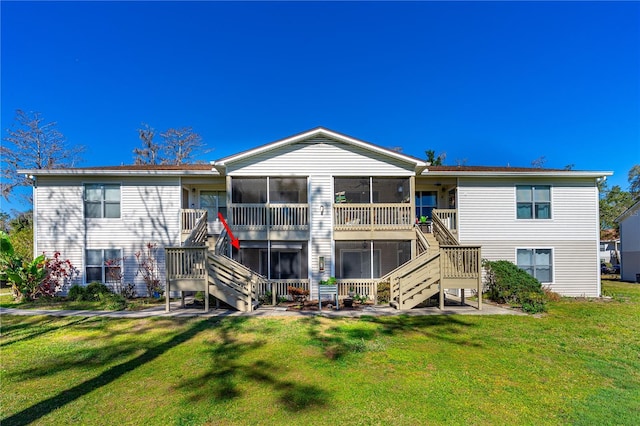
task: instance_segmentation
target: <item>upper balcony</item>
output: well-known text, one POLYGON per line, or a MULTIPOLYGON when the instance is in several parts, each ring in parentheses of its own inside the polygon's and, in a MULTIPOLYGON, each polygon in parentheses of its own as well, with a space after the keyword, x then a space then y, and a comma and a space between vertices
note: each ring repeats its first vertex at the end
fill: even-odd
POLYGON ((415 222, 411 204, 405 203, 400 204, 392 203, 375 203, 371 204, 334 204, 334 229, 337 231, 382 231, 405 230, 411 230, 415 222))
POLYGON ((309 227, 309 205, 300 203, 256 204, 234 204, 230 206, 229 211, 230 222, 234 230, 245 231, 261 231, 265 230, 280 231, 308 231, 309 227))

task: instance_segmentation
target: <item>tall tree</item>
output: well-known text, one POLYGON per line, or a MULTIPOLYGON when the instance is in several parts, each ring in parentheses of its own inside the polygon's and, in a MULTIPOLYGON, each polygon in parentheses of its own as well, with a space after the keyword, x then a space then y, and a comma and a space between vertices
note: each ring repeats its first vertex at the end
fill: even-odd
MULTIPOLYGON (((28 112, 18 109, 12 128, 6 130, 7 136, 2 139, 6 142, 0 147, 0 153, 3 165, 2 170, 3 181, 1 185, 2 196, 9 202, 16 188, 31 185, 28 177, 18 175, 17 169, 49 169, 75 167, 81 160, 81 154, 84 150, 84 146, 78 145, 72 146, 68 144, 64 136, 56 128, 57 122, 45 122, 40 112, 28 112)), ((32 197, 28 196, 29 202, 32 197)))
POLYGON ((163 163, 179 165, 191 160, 195 154, 201 151, 204 153, 207 152, 204 148, 205 146, 200 135, 194 132, 191 127, 177 128, 179 129, 171 128, 161 134, 164 154, 163 163))
POLYGON ((444 152, 441 153, 436 156, 435 151, 430 149, 425 151, 426 157, 426 162, 427 162, 434 166, 440 166, 444 164, 444 161, 446 157, 446 153, 444 152))
POLYGON ((636 164, 630 169, 628 173, 629 191, 634 198, 640 197, 640 164, 636 164))
POLYGON ((600 200, 600 215, 601 229, 618 229, 618 225, 615 221, 615 219, 633 204, 633 197, 629 192, 622 190, 619 185, 615 185, 610 190, 606 190, 600 200))
POLYGON ((155 133, 155 129, 151 128, 148 124, 143 123, 143 128, 139 129, 138 130, 139 137, 142 143, 142 148, 136 148, 133 150, 134 156, 134 163, 138 165, 141 164, 152 164, 150 165, 160 164, 161 160, 161 146, 154 142, 155 133))
POLYGON ((205 146, 200 135, 194 132, 191 127, 171 128, 160 134, 160 141, 155 142, 156 131, 147 124, 143 124, 144 127, 138 130, 139 136, 142 143, 142 148, 135 148, 133 151, 135 164, 148 164, 152 165, 161 164, 167 164, 178 165, 192 161, 194 156, 199 153, 206 153, 205 146))

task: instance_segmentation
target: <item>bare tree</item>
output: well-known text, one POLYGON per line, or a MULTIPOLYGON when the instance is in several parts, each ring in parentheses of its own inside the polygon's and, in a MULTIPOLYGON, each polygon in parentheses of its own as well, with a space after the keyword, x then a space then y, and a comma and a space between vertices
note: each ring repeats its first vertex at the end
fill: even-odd
MULTIPOLYGON (((39 112, 28 112, 18 109, 12 128, 6 130, 7 136, 2 139, 7 142, 0 147, 0 153, 3 165, 2 170, 3 181, 1 185, 2 195, 8 202, 17 187, 27 186, 31 183, 28 177, 19 175, 17 169, 49 169, 73 167, 81 160, 81 154, 85 148, 81 145, 70 146, 63 135, 56 129, 57 123, 53 122, 46 123, 39 112)), ((27 196, 29 203, 32 197, 27 196)))
POLYGON ((156 131, 147 124, 143 124, 144 127, 138 130, 140 140, 142 141, 142 148, 135 148, 133 151, 135 164, 148 164, 152 165, 163 164, 179 165, 190 161, 199 152, 206 153, 205 146, 200 135, 194 132, 191 127, 175 128, 171 128, 160 134, 160 141, 156 143, 154 139, 156 131))
POLYGON ((546 162, 546 157, 544 156, 540 156, 531 162, 531 166, 534 168, 543 168, 546 162))
POLYGON ((200 135, 194 132, 191 127, 177 128, 179 129, 171 128, 161 134, 164 154, 163 163, 179 165, 187 162, 198 152, 206 153, 205 146, 200 135))
POLYGON ((143 164, 160 164, 162 160, 161 157, 161 145, 154 143, 155 130, 147 124, 143 123, 143 128, 139 129, 138 130, 139 137, 142 142, 142 148, 136 148, 133 150, 134 156, 134 163, 138 165, 143 164))

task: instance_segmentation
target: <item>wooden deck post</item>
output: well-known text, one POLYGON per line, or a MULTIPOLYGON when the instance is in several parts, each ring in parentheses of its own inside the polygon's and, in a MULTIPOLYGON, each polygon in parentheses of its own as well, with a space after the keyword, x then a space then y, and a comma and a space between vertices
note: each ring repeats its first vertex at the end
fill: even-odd
POLYGON ((170 281, 167 274, 166 282, 165 301, 165 312, 169 312, 170 310, 170 281))

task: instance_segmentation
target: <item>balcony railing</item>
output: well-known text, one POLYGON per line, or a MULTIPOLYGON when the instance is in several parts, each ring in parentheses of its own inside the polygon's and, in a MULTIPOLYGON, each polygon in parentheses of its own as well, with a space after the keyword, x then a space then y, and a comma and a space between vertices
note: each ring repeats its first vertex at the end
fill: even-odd
POLYGON ((309 225, 309 208, 308 204, 233 204, 229 209, 230 213, 231 223, 234 228, 241 230, 262 230, 266 229, 277 230, 307 230, 309 225))
POLYGON ((432 212, 433 215, 438 217, 441 221, 451 233, 456 234, 458 229, 457 210, 455 209, 434 209, 432 212))
POLYGON ((335 221, 334 226, 335 230, 411 230, 414 222, 410 204, 389 204, 375 203, 373 204, 338 204, 334 205, 334 213, 335 221))

